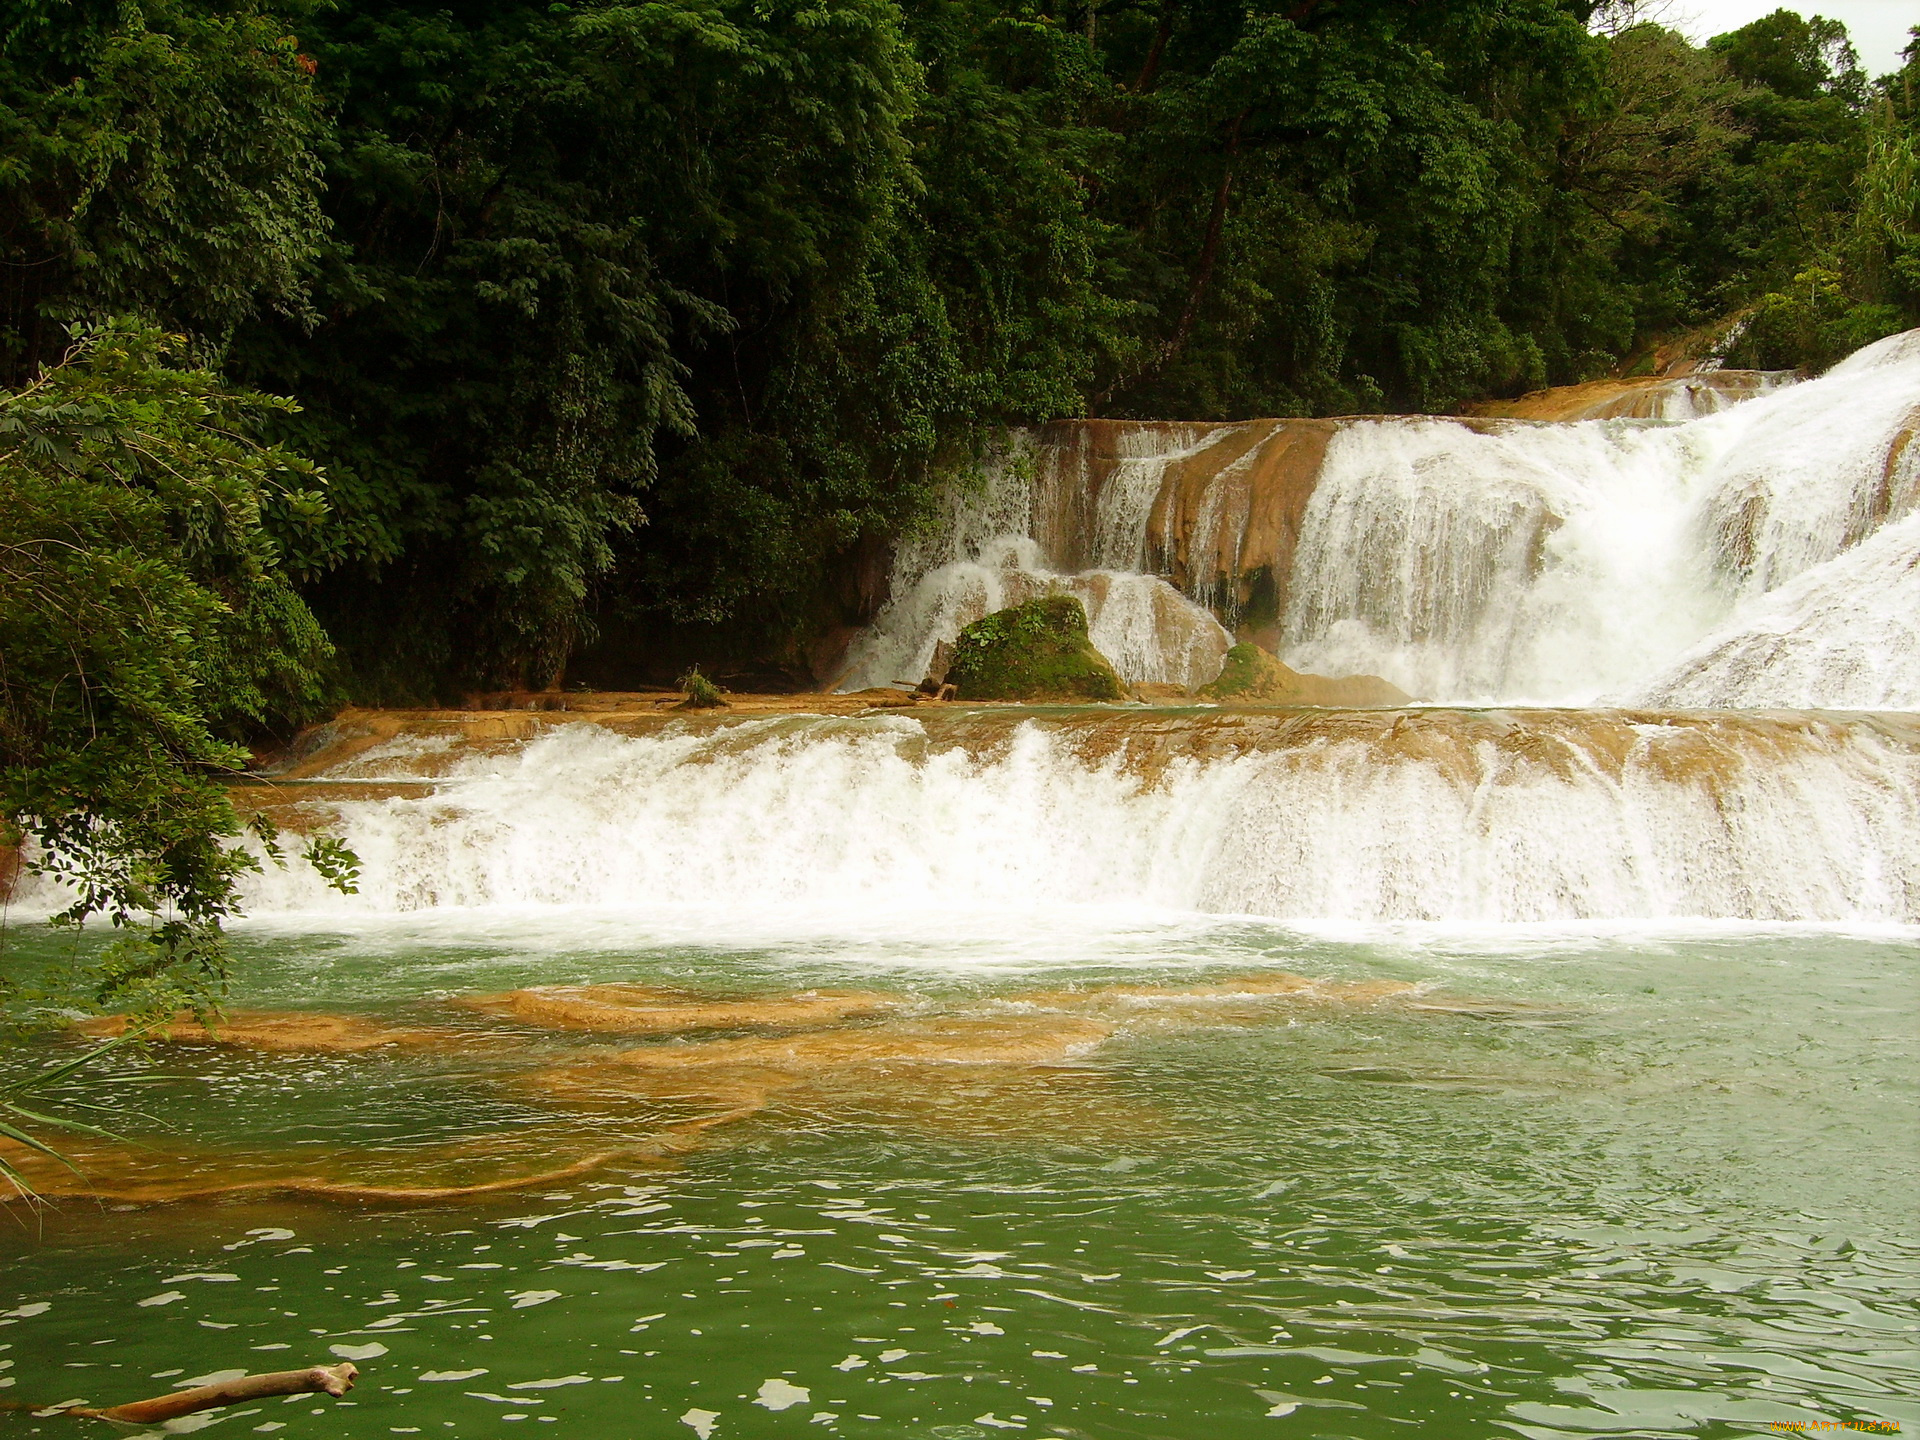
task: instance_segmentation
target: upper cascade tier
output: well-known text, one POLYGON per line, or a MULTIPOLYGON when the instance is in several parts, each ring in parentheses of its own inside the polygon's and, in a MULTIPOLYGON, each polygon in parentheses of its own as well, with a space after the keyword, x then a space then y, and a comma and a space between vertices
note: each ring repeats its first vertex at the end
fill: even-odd
POLYGON ((1556 421, 1578 421, 1608 419, 1691 420, 1714 414, 1794 383, 1799 377, 1792 371, 1733 370, 1713 368, 1677 375, 1598 380, 1531 393, 1515 400, 1488 402, 1471 408, 1471 413, 1484 417, 1556 421))
POLYGON ((1531 397, 1506 408, 1575 415, 1652 412, 1652 418, 1358 417, 1207 424, 1081 420, 1014 435, 977 478, 950 491, 938 521, 896 548, 891 601, 850 651, 841 689, 918 679, 939 643, 982 614, 1051 587, 1073 590, 1087 602, 1095 642, 1130 682, 1205 683, 1235 635, 1265 644, 1296 670, 1325 675, 1377 674, 1420 700, 1449 703, 1626 703, 1903 709, 1920 707, 1920 532, 1903 523, 1920 503, 1920 331, 1872 344, 1821 378, 1798 384, 1751 372, 1718 372, 1632 386, 1606 381, 1584 397, 1531 397))
POLYGON ((936 930, 946 909, 1070 905, 1222 912, 1307 921, 1571 922, 1700 919, 1920 923, 1920 720, 1906 716, 1570 711, 1118 709, 1026 710, 927 705, 906 714, 574 718, 529 714, 346 717, 304 768, 243 798, 293 828, 325 824, 357 851, 365 867, 358 896, 336 896, 300 863, 248 878, 248 912, 383 913, 449 907, 703 907, 723 929, 803 907, 837 925, 908 924, 936 930))

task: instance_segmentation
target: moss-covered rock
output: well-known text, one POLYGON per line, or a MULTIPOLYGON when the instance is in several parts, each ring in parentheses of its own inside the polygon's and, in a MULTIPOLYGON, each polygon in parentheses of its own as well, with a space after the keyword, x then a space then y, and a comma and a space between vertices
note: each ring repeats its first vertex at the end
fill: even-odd
POLYGON ((1295 671, 1258 645, 1243 642, 1226 651, 1220 678, 1196 692, 1200 698, 1239 703, 1262 703, 1318 707, 1380 707, 1406 703, 1411 697, 1378 676, 1325 677, 1295 671))
POLYGON ((945 679, 955 685, 961 700, 1078 701, 1111 701, 1123 699, 1126 690, 1111 663, 1090 644, 1086 612, 1077 597, 1053 593, 989 615, 961 631, 945 679))

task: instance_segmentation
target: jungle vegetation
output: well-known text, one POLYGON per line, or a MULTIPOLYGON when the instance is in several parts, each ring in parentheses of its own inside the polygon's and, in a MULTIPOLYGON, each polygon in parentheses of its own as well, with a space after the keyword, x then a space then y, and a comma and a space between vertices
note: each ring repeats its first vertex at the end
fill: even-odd
POLYGON ((91 911, 160 914, 177 927, 93 979, 106 1002, 141 989, 174 963, 218 971, 211 943, 243 853, 217 778, 245 760, 235 741, 298 724, 343 699, 392 703, 557 683, 600 626, 727 629, 774 655, 844 618, 848 559, 920 514, 932 488, 996 427, 1081 413, 1187 419, 1447 408, 1613 371, 1685 329, 1744 315, 1734 360, 1811 368, 1920 318, 1919 39, 1897 75, 1864 75, 1840 25, 1783 10, 1701 47, 1620 5, 1560 0, 464 0, 12 0, 0 18, 0 467, 0 811, 82 881, 91 911))

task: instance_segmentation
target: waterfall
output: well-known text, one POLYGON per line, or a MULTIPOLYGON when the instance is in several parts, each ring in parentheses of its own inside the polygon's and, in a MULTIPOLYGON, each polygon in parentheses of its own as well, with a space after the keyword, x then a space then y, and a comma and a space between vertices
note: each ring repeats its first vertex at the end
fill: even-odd
POLYGON ((1724 602, 1700 584, 1687 540, 1691 496, 1675 478, 1700 469, 1701 438, 1690 427, 1650 428, 1621 422, 1505 426, 1486 434, 1450 421, 1384 420, 1353 424, 1333 438, 1307 512, 1295 558, 1281 654, 1296 668, 1327 673, 1376 673, 1421 698, 1490 702, 1516 697, 1550 703, 1585 703, 1645 676, 1649 655, 1674 654, 1725 614, 1724 602))
POLYGON ((1728 416, 1721 424, 1732 440, 1707 478, 1700 539, 1716 570, 1738 600, 1748 601, 1837 556, 1920 503, 1920 447, 1913 443, 1920 421, 1920 335, 1919 331, 1887 338, 1860 351, 1816 381, 1783 392, 1728 416))
POLYGON ((334 781, 304 804, 293 785, 276 802, 335 825, 366 866, 359 896, 334 896, 299 865, 248 879, 249 911, 389 912, 441 907, 708 906, 726 925, 759 909, 802 907, 840 915, 1056 904, 1137 905, 1315 920, 1565 921, 1688 918, 1875 922, 1920 920, 1920 722, 1887 718, 1459 711, 1187 714, 1151 727, 1124 713, 1095 711, 1009 723, 995 713, 948 709, 907 716, 651 722, 628 734, 591 721, 554 722, 514 747, 402 738, 317 778, 334 781))
POLYGON ((1744 708, 1808 708, 1816 706, 1871 710, 1913 708, 1920 693, 1920 513, 1912 513, 1827 564, 1811 569, 1742 611, 1735 623, 1712 635, 1639 693, 1640 703, 1671 706, 1729 705, 1744 708))
POLYGON ((534 907, 693 907, 727 925, 760 907, 810 907, 835 916, 1062 904, 1161 907, 1292 920, 1494 922, 1682 919, 1920 924, 1920 715, 1920 640, 1920 331, 1871 345, 1828 374, 1686 420, 1357 417, 1207 425, 1075 420, 1014 436, 895 551, 892 599, 851 651, 843 691, 918 679, 939 644, 985 613, 1048 591, 1081 597, 1095 643, 1131 683, 1195 686, 1213 678, 1237 628, 1308 673, 1382 675, 1429 703, 1404 710, 1005 710, 933 704, 887 714, 731 713, 679 719, 642 707, 587 716, 458 717, 342 720, 365 753, 311 759, 249 800, 297 829, 332 828, 365 863, 360 895, 336 897, 299 864, 245 880, 251 913, 534 907))
POLYGON ((935 521, 897 546, 890 600, 875 623, 851 648, 836 689, 855 690, 917 680, 926 672, 939 642, 952 642, 966 625, 994 611, 1055 590, 1074 594, 1087 609, 1091 641, 1129 684, 1203 685, 1215 678, 1232 638, 1210 612, 1146 569, 1148 520, 1169 461, 1213 443, 1209 435, 1192 444, 1135 444, 1086 516, 1079 478, 1059 463, 1044 464, 1031 435, 1017 435, 966 485, 950 490, 935 521), (1076 524, 1084 515, 1092 524, 1090 546, 1076 524))
MULTIPOLYGON (((1626 421, 1501 426, 1485 434, 1450 422, 1400 420, 1354 424, 1335 438, 1310 503, 1296 560, 1282 653, 1299 668, 1370 669, 1413 693, 1437 700, 1585 704, 1612 694, 1647 699, 1674 693, 1673 667, 1687 667, 1689 703, 1736 706, 1757 693, 1792 693, 1802 705, 1847 705, 1862 685, 1799 667, 1793 680, 1765 681, 1769 660, 1747 645, 1738 686, 1715 688, 1731 669, 1693 665, 1686 657, 1710 636, 1770 625, 1792 602, 1774 591, 1841 554, 1913 508, 1920 489, 1911 437, 1920 418, 1920 336, 1896 336, 1870 347, 1816 381, 1774 390, 1735 408, 1679 425, 1652 427, 1626 421)), ((1920 705, 1920 689, 1893 664, 1871 688, 1878 705, 1920 705)), ((1840 611, 1810 601, 1834 625, 1840 611)))
POLYGON ((1920 331, 1877 341, 1815 381, 1736 371, 1649 382, 1610 381, 1513 403, 1510 410, 1641 417, 1566 421, 1384 417, 1194 425, 1074 420, 1015 436, 976 486, 951 493, 944 512, 896 556, 892 600, 854 649, 843 689, 918 678, 938 643, 981 614, 1046 589, 1069 589, 1087 601, 1095 640, 1129 680, 1195 685, 1210 679, 1232 631, 1266 645, 1297 670, 1326 675, 1375 674, 1429 703, 1585 705, 1612 698, 1736 707, 1779 696, 1804 706, 1920 707, 1920 674, 1904 660, 1913 624, 1902 562, 1920 556, 1903 521, 1920 502, 1920 331), (1804 624, 1803 642, 1780 636, 1804 624))

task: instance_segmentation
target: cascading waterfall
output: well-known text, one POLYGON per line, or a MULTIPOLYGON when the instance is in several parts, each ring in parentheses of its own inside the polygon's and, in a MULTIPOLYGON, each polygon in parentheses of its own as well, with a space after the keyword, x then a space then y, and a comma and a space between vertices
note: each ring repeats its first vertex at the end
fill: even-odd
MULTIPOLYGON (((1061 467, 1041 465, 1030 436, 1017 436, 976 476, 976 487, 954 490, 935 524, 900 544, 893 568, 893 597, 878 620, 852 647, 836 688, 848 691, 917 680, 926 672, 939 642, 952 642, 966 625, 994 611, 1052 591, 1072 593, 1088 612, 1091 639, 1127 682, 1197 687, 1215 678, 1232 639, 1213 614, 1146 569, 1147 527, 1166 463, 1179 449, 1145 446, 1121 462, 1114 480, 1100 490, 1088 562, 1068 574, 1062 567, 1075 542, 1070 505, 1078 489, 1061 467)), ((1214 437, 1202 435, 1186 449, 1204 449, 1214 437)))
POLYGON ((1094 637, 1129 679, 1202 683, 1229 637, 1203 606, 1307 673, 1379 675, 1421 700, 1443 703, 1644 703, 1920 706, 1920 658, 1902 565, 1920 556, 1901 522, 1920 502, 1920 332, 1877 341, 1818 380, 1790 385, 1772 375, 1661 382, 1611 406, 1680 419, 1603 419, 1568 423, 1404 417, 1198 425, 1081 421, 1014 438, 979 490, 954 497, 943 519, 897 556, 892 602, 855 648, 843 689, 918 677, 936 645, 979 614, 1050 586, 1132 607, 1094 618, 1094 637), (1148 614, 1121 640, 1119 616, 1148 614))
POLYGON ((1699 578, 1687 540, 1690 495, 1674 478, 1700 468, 1705 440, 1694 427, 1651 428, 1627 422, 1510 426, 1485 434, 1445 420, 1381 420, 1353 424, 1333 438, 1307 511, 1295 562, 1281 654, 1298 669, 1327 673, 1376 673, 1421 698, 1492 701, 1509 697, 1583 704, 1644 677, 1650 656, 1675 653, 1725 615, 1725 606, 1699 578))
POLYGON ((299 864, 246 880, 252 913, 515 907, 695 907, 729 925, 756 908, 847 915, 1055 905, 1135 906, 1320 921, 1570 922, 1682 919, 1920 924, 1920 716, 1828 712, 1920 708, 1920 332, 1879 342, 1827 375, 1685 423, 1353 418, 1216 425, 1075 421, 1011 440, 974 488, 898 549, 892 602, 853 651, 843 690, 918 678, 939 642, 985 612, 1052 589, 1083 598, 1096 642, 1131 681, 1194 685, 1213 677, 1231 636, 1203 599, 1265 636, 1301 671, 1380 674, 1431 701, 1453 696, 1508 709, 1071 711, 1026 715, 952 705, 860 715, 530 717, 511 743, 480 721, 428 716, 326 743, 375 748, 308 767, 254 800, 295 826, 329 825, 363 858, 361 894, 338 898, 299 864), (1505 696, 1590 704, 1609 694, 1661 709, 1514 709, 1505 696))
POLYGON ((1725 383, 1730 374, 1715 369, 1673 379, 1649 388, 1629 406, 1609 407, 1613 413, 1580 418, 1641 418, 1674 421, 1691 420, 1718 413, 1749 400, 1785 387, 1795 379, 1790 372, 1746 372, 1733 384, 1725 383))
POLYGON ((1500 921, 1697 918, 1903 922, 1920 920, 1920 725, 1895 719, 1681 717, 1607 712, 1431 712, 1192 716, 1155 728, 1099 711, 1010 725, 990 714, 744 720, 703 725, 656 722, 637 735, 573 721, 507 752, 399 742, 329 774, 432 782, 408 792, 314 801, 365 861, 360 895, 336 897, 299 866, 249 880, 253 912, 512 906, 712 907, 739 923, 749 910, 797 906, 841 914, 1057 904, 1142 905, 1298 919, 1500 921))
POLYGON ((1868 561, 1847 552, 1912 510, 1920 496, 1920 454, 1910 442, 1920 421, 1920 336, 1905 335, 1872 345, 1823 377, 1680 426, 1650 428, 1626 422, 1515 426, 1482 435, 1448 422, 1384 421, 1351 425, 1333 441, 1306 517, 1284 632, 1287 657, 1302 668, 1370 669, 1429 699, 1587 704, 1606 696, 1737 706, 1770 694, 1800 705, 1920 706, 1920 661, 1879 646, 1915 625, 1896 573, 1920 551, 1897 525, 1868 561), (1817 658, 1847 647, 1842 629, 1877 652, 1827 671, 1817 658), (1797 606, 1824 618, 1798 642, 1778 628, 1797 606), (1737 648, 1740 660, 1706 666, 1691 652, 1737 648), (1781 592, 1802 576, 1829 601, 1781 592), (1888 579, 1861 587, 1848 577, 1861 566, 1888 579), (1831 564, 1840 568, 1824 581, 1809 573, 1831 564), (1739 641, 1755 625, 1769 640, 1739 641))
POLYGON ((1870 710, 1912 708, 1920 691, 1920 513, 1911 513, 1829 562, 1810 569, 1743 609, 1731 627, 1713 634, 1640 693, 1644 703, 1678 707, 1715 705, 1743 708, 1811 708, 1817 706, 1870 710))

